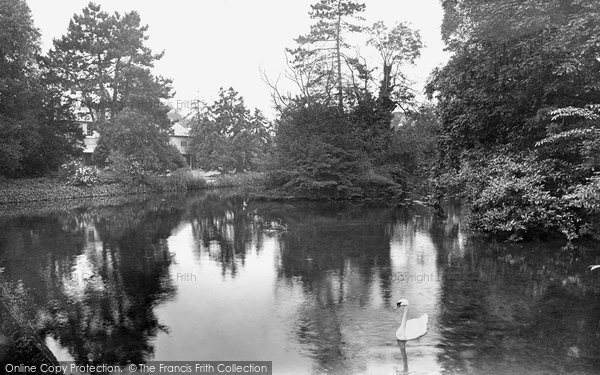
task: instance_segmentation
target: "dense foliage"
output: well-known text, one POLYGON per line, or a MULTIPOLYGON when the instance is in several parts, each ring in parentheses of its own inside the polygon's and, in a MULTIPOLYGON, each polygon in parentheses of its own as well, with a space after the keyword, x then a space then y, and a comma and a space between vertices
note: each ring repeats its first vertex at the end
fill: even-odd
POLYGON ((409 108, 413 97, 407 88, 407 82, 400 69, 403 64, 411 64, 418 57, 421 46, 419 34, 401 23, 390 29, 379 21, 371 27, 361 25, 361 15, 366 5, 344 0, 322 0, 311 6, 309 15, 315 21, 308 34, 297 38, 298 48, 288 50, 292 57, 289 75, 300 88, 300 94, 294 97, 277 95, 279 116, 276 122, 275 153, 269 182, 272 186, 289 194, 321 198, 400 197, 406 190, 401 177, 396 172, 401 169, 397 160, 391 157, 393 111, 400 107, 409 108), (381 56, 380 66, 369 67, 365 58, 356 52, 360 47, 350 45, 348 35, 359 31, 368 36, 362 47, 373 49, 381 56))
POLYGON ((256 170, 260 159, 268 155, 272 137, 270 124, 259 110, 255 109, 253 113, 245 106, 243 98, 232 87, 226 90, 222 88, 219 91, 219 98, 212 104, 196 115, 190 122, 191 148, 200 167, 206 170, 216 170, 227 173, 256 170))
MULTIPOLYGON (((192 152, 201 168, 225 173, 256 171, 247 179, 277 194, 315 198, 397 198, 426 185, 433 186, 432 202, 437 205, 445 198, 461 198, 467 203, 470 228, 504 239, 518 240, 559 234, 570 240, 584 236, 600 237, 600 11, 595 0, 497 0, 443 0, 442 36, 452 56, 447 64, 433 72, 426 91, 438 104, 417 107, 402 68, 418 59, 422 45, 419 33, 401 22, 390 28, 379 21, 370 26, 363 25, 364 4, 347 0, 319 0, 310 7, 309 16, 314 22, 307 33, 296 38, 296 46, 287 50, 290 65, 287 75, 298 86, 298 95, 281 95, 273 85, 278 117, 272 125, 259 110, 250 111, 237 91, 220 89, 218 99, 189 120, 192 152), (359 52, 367 50, 380 59, 365 58, 359 52)), ((72 185, 92 185, 96 183, 146 184, 156 190, 175 190, 200 184, 181 168, 187 165, 177 149, 168 143, 171 122, 164 99, 172 98, 171 80, 152 74, 154 63, 162 58, 146 47, 148 25, 143 25, 137 12, 109 14, 92 2, 72 18, 65 35, 55 41, 47 56, 41 56, 38 33, 25 0, 0 0, 0 177, 40 176, 59 169, 58 176, 72 185), (82 132, 74 119, 86 116, 101 136, 92 161, 100 168, 88 167, 73 159, 81 155, 82 132)))
POLYGON ((276 166, 285 172, 280 173, 280 177, 275 179, 273 183, 290 192, 313 196, 337 198, 359 196, 361 192, 354 182, 368 170, 368 158, 361 152, 356 125, 350 121, 349 116, 341 113, 336 108, 318 104, 305 106, 299 101, 294 107, 290 107, 282 112, 277 125, 277 134, 276 138, 277 152, 276 166))
POLYGON ((163 54, 154 54, 145 44, 148 25, 142 25, 138 12, 132 11, 122 15, 116 12, 111 15, 101 10, 99 5, 90 3, 79 15, 75 14, 71 20, 66 34, 59 39, 54 40, 54 48, 49 52, 47 60, 56 78, 56 82, 62 90, 69 93, 79 115, 89 118, 100 134, 100 143, 95 152, 94 161, 103 167, 111 153, 118 152, 140 162, 143 167, 151 171, 163 171, 181 165, 168 142, 168 134, 171 124, 167 116, 170 108, 160 100, 172 97, 171 81, 152 74, 150 69, 163 54))
POLYGON ((111 154, 119 154, 124 156, 131 162, 138 162, 144 170, 158 172, 166 170, 173 170, 185 166, 185 161, 175 146, 169 144, 169 132, 155 123, 152 119, 142 112, 125 107, 113 120, 100 123, 98 127, 102 135, 94 154, 97 164, 104 166, 110 163, 111 154))
POLYGON ((147 26, 142 26, 137 12, 107 14, 92 2, 71 20, 66 35, 54 41, 54 48, 45 56, 40 55, 39 34, 32 22, 29 8, 24 0, 2 0, 0 4, 0 113, 0 175, 15 177, 47 174, 71 158, 80 156, 83 134, 75 119, 84 116, 94 121, 90 126, 101 133, 101 141, 94 159, 102 167, 110 154, 116 152, 136 160, 149 171, 163 171, 183 166, 185 162, 169 143, 168 133, 171 124, 167 116, 168 107, 160 101, 171 96, 171 82, 161 77, 155 77, 150 70, 162 54, 155 54, 145 45, 147 26))
POLYGON ((392 121, 392 131, 390 147, 385 156, 385 164, 396 166, 391 172, 397 180, 401 181, 416 195, 426 193, 429 187, 428 181, 437 157, 437 140, 440 123, 440 118, 436 107, 432 105, 423 105, 417 110, 406 115, 397 114, 392 121))
POLYGON ((518 238, 560 232, 570 239, 586 234, 599 233, 594 204, 600 195, 597 180, 599 146, 598 121, 595 103, 600 103, 600 27, 597 20, 600 15, 596 2, 589 0, 530 0, 517 2, 506 0, 492 3, 479 0, 451 0, 443 2, 445 13, 442 31, 448 47, 454 54, 446 66, 435 72, 428 89, 431 95, 437 97, 442 120, 439 141, 438 187, 451 194, 449 181, 459 176, 464 184, 461 190, 471 207, 472 226, 485 232, 518 238))
POLYGON ((74 122, 69 106, 61 91, 55 88, 52 74, 44 64, 40 64, 39 32, 33 25, 30 10, 24 0, 1 0, 0 8, 0 175, 15 177, 24 176, 41 175, 57 168, 68 158, 77 155, 81 152, 79 144, 83 137, 79 128, 74 122))

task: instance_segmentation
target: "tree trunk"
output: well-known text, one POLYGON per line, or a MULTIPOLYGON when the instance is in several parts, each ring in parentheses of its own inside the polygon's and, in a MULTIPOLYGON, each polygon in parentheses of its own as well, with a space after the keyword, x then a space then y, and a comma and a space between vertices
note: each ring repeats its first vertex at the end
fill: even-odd
POLYGON ((390 97, 391 91, 392 90, 391 83, 391 74, 392 66, 384 62, 383 69, 383 79, 381 84, 380 91, 379 95, 381 99, 388 98, 390 97))
POLYGON ((336 29, 336 47, 337 67, 338 101, 338 106, 340 113, 343 113, 343 87, 342 83, 341 62, 341 53, 340 49, 341 39, 341 11, 340 6, 342 2, 338 1, 338 15, 336 29))

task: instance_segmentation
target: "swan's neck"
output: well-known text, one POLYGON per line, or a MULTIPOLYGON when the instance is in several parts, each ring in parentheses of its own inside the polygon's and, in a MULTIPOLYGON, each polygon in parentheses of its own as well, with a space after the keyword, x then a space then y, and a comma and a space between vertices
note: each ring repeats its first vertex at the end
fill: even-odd
POLYGON ((405 305, 403 315, 401 321, 400 327, 403 328, 405 328, 407 319, 407 315, 408 307, 406 306, 405 305))

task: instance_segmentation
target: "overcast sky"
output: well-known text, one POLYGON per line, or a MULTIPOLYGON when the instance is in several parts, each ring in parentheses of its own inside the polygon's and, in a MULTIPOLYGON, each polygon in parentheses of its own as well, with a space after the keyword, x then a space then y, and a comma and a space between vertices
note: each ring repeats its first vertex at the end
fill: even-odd
MULTIPOLYGON (((103 10, 111 13, 115 11, 124 12, 135 10, 140 14, 143 24, 149 24, 147 45, 155 52, 165 51, 165 56, 156 65, 154 72, 173 79, 176 92, 174 100, 185 101, 199 99, 210 102, 216 98, 219 87, 234 87, 244 98, 249 107, 258 107, 270 117, 274 114, 269 87, 262 81, 260 72, 261 68, 273 79, 285 72, 285 47, 295 47, 294 38, 309 31, 310 20, 308 13, 314 0, 172 0, 167 1, 129 0, 96 0, 103 10)), ((425 47, 415 67, 406 69, 407 74, 415 83, 414 88, 420 93, 431 69, 446 62, 447 58, 440 36, 442 10, 439 0, 365 0, 366 8, 364 16, 368 25, 380 20, 390 26, 399 21, 410 22, 411 26, 420 31, 425 47)), ((52 40, 66 33, 69 21, 75 13, 80 14, 82 9, 88 4, 89 0, 27 0, 32 12, 35 24, 41 31, 43 49, 47 51, 52 45, 52 40)), ((283 91, 292 85, 282 81, 280 85, 283 91)))

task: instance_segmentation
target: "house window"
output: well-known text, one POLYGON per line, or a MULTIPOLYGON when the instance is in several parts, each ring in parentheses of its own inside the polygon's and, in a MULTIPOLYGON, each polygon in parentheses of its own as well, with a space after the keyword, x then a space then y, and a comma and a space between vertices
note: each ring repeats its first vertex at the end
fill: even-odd
POLYGON ((94 135, 94 130, 92 126, 90 125, 92 124, 88 124, 86 127, 86 136, 91 137, 94 135))
POLYGON ((188 142, 186 141, 181 141, 181 145, 182 147, 186 147, 188 144, 188 142))

